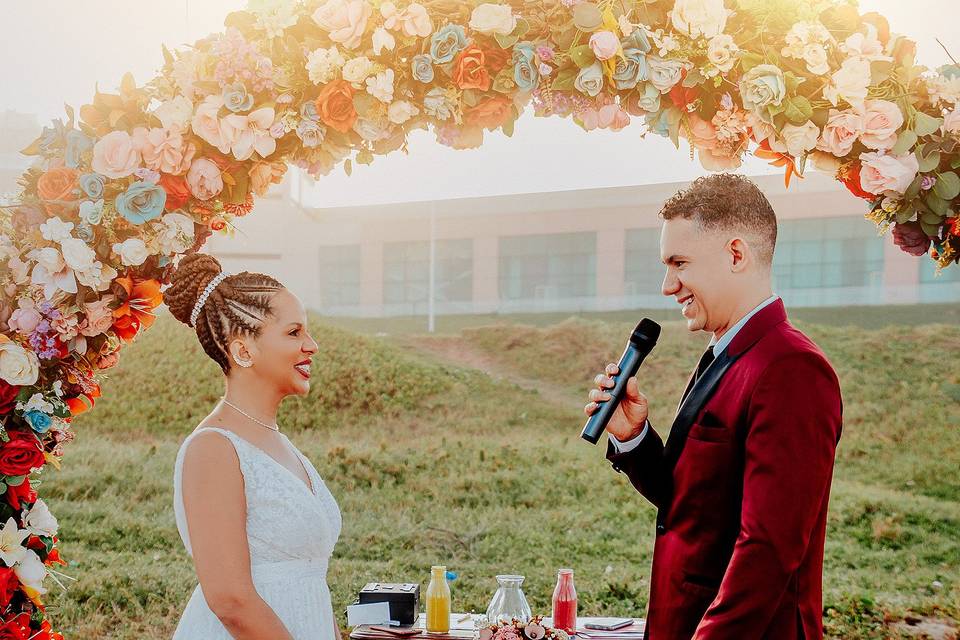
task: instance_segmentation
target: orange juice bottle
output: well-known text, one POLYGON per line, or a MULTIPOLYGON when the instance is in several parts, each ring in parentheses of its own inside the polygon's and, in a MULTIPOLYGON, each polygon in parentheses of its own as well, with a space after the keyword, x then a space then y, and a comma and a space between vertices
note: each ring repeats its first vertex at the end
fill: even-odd
POLYGON ((446 578, 446 566, 433 566, 431 570, 431 579, 426 594, 426 629, 428 633, 448 633, 450 628, 451 600, 450 590, 446 578))

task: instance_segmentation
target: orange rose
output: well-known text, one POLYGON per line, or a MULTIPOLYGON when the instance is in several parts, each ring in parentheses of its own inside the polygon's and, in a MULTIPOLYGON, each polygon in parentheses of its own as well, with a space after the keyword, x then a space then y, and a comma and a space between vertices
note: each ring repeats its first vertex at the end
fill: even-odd
MULTIPOLYGON (((38 196, 44 201, 71 201, 76 200, 78 196, 75 190, 77 186, 79 173, 76 169, 65 167, 51 168, 41 176, 37 183, 38 196)), ((47 204, 48 211, 59 210, 63 207, 55 203, 47 204)))
POLYGON ((186 204, 189 199, 191 194, 188 185, 184 176, 175 176, 167 174, 162 174, 158 183, 165 191, 167 195, 164 207, 165 211, 169 212, 178 210, 186 204))
POLYGON ((459 89, 478 89, 482 91, 487 91, 491 83, 489 72, 485 66, 486 54, 482 49, 475 45, 471 45, 460 51, 454 61, 453 80, 459 89))
POLYGON ((349 82, 342 80, 337 80, 326 85, 315 100, 315 106, 320 118, 325 124, 342 133, 348 132, 356 122, 357 116, 353 103, 353 89, 349 82))
POLYGON ((464 119, 467 124, 486 128, 491 131, 502 125, 510 116, 512 112, 512 100, 504 96, 494 96, 484 101, 478 105, 465 111, 464 115, 464 119))

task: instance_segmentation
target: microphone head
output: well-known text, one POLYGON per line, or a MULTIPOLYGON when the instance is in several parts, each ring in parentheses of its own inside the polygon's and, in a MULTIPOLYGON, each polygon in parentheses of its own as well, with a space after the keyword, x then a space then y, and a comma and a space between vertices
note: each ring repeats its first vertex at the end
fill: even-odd
POLYGON ((654 321, 648 318, 644 318, 635 328, 629 340, 636 344, 655 344, 658 339, 661 332, 661 326, 654 321))

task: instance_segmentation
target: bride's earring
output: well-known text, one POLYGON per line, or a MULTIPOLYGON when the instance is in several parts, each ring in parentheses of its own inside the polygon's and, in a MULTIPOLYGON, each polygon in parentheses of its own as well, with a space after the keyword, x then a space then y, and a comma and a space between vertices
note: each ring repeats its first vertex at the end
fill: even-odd
POLYGON ((249 360, 241 360, 234 357, 233 359, 235 363, 239 366, 244 368, 248 368, 252 366, 253 362, 249 360))

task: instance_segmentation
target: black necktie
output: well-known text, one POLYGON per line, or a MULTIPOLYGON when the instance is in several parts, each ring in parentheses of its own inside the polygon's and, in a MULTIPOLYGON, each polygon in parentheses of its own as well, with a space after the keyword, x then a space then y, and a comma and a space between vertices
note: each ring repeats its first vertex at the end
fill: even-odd
POLYGON ((699 379, 715 358, 713 346, 709 346, 702 356, 697 366, 695 377, 695 381, 699 379))

